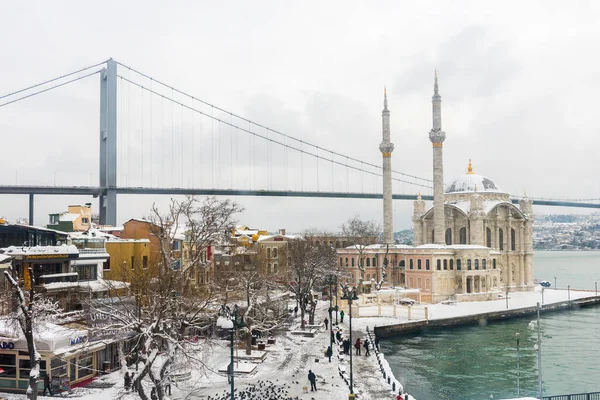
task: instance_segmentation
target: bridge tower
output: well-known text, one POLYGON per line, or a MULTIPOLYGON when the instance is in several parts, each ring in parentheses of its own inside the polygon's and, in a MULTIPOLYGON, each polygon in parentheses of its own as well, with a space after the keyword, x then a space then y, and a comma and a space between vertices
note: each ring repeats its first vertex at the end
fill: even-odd
POLYGON ((99 194, 100 224, 116 226, 117 197, 116 193, 117 181, 117 64, 112 58, 107 61, 107 67, 102 70, 100 76, 101 80, 100 95, 100 158, 99 185, 101 189, 99 194))
POLYGON ((379 146, 383 159, 383 202, 384 244, 393 244, 393 224, 392 201, 391 157, 391 155, 395 147, 390 141, 390 112, 387 107, 387 93, 384 87, 384 108, 382 112, 382 141, 379 146))
POLYGON ((434 93, 432 100, 433 126, 429 133, 429 137, 433 148, 433 173, 434 199, 433 203, 434 223, 434 232, 433 243, 441 245, 445 243, 444 195, 443 166, 443 145, 446 135, 442 130, 441 125, 441 97, 438 92, 438 80, 436 71, 434 81, 434 93))

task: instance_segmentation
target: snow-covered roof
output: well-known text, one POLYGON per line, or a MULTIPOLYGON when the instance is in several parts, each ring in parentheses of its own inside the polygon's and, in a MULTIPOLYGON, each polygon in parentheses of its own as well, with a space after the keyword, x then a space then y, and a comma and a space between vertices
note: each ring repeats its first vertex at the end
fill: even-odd
POLYGON ((70 232, 69 235, 72 239, 97 239, 106 240, 117 239, 117 237, 115 236, 94 228, 91 228, 86 231, 80 232, 70 232))
POLYGON ((70 213, 66 212, 67 213, 62 213, 59 215, 59 219, 60 221, 71 222, 75 221, 77 218, 81 216, 81 214, 70 213))
POLYGON ((276 234, 274 235, 260 236, 257 241, 258 242, 266 241, 268 240, 272 240, 275 238, 280 237, 284 239, 292 240, 297 239, 302 239, 304 238, 300 235, 288 235, 276 234))
MULTIPOLYGON (((508 206, 515 207, 510 201, 500 200, 483 200, 482 205, 482 210, 485 214, 489 214, 489 212, 499 205, 504 205, 508 206)), ((467 215, 470 211, 471 202, 468 200, 461 200, 459 201, 447 202, 446 204, 453 206, 461 210, 467 215)))
POLYGON ((489 192, 504 193, 495 183, 488 178, 474 173, 467 173, 455 179, 450 185, 448 185, 445 192, 447 193, 470 192, 489 192))
POLYGON ((12 257, 2 254, 0 254, 0 264, 5 263, 9 263, 12 258, 12 257))
POLYGON ((17 246, 12 246, 1 249, 0 250, 2 253, 12 255, 51 255, 59 253, 60 254, 79 254, 78 249, 73 245, 61 245, 59 246, 35 246, 31 247, 17 246))
MULTIPOLYGON (((75 288, 77 287, 81 289, 81 291, 88 292, 98 292, 107 291, 110 289, 123 289, 127 288, 131 285, 126 282, 98 279, 99 280, 89 281, 65 282, 56 282, 43 285, 48 290, 60 290, 70 288, 75 288)), ((55 274, 54 276, 59 274, 55 274)))

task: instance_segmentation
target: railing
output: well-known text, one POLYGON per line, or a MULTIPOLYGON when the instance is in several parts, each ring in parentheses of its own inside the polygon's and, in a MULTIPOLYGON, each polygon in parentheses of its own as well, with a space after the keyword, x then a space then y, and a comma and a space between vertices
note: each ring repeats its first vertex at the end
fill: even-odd
POLYGON ((551 396, 547 396, 543 397, 543 400, 600 400, 600 392, 591 392, 589 393, 569 394, 563 395, 551 396))
POLYGON ((36 284, 45 284, 56 283, 63 282, 61 283, 70 282, 78 282, 78 275, 75 271, 71 273, 62 273, 43 275, 36 278, 36 284))

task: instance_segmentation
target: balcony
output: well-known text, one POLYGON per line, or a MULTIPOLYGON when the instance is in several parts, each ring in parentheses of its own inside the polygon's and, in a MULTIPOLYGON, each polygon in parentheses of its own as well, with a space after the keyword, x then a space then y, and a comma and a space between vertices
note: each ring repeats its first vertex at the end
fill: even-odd
POLYGON ((78 274, 75 272, 68 273, 60 273, 54 274, 42 275, 36 278, 36 283, 45 285, 53 283, 72 283, 78 281, 78 274))

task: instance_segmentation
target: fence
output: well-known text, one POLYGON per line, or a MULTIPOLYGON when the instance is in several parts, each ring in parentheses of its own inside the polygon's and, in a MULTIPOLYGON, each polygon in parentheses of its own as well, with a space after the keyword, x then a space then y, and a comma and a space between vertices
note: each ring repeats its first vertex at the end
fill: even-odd
POLYGON ((543 400, 600 400, 600 392, 593 392, 589 393, 569 394, 564 395, 550 396, 543 397, 543 400))

